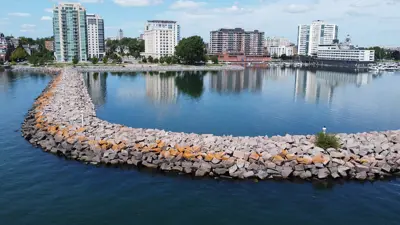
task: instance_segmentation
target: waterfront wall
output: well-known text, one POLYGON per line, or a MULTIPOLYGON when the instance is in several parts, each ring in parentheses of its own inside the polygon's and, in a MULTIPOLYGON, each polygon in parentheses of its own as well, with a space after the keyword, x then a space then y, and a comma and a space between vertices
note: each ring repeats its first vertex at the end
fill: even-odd
POLYGON ((224 177, 244 179, 249 178, 263 179, 284 178, 299 178, 307 180, 316 179, 340 178, 361 180, 382 178, 396 175, 400 168, 400 131, 375 132, 352 134, 337 134, 341 144, 341 149, 322 149, 314 145, 314 135, 291 135, 267 137, 263 136, 251 137, 216 136, 209 134, 180 133, 154 129, 129 128, 122 125, 109 123, 96 117, 95 109, 85 86, 82 75, 75 69, 68 68, 61 70, 35 102, 33 107, 28 113, 22 127, 22 135, 32 144, 40 147, 45 151, 92 164, 130 165, 157 169, 163 171, 172 171, 200 176, 224 177))

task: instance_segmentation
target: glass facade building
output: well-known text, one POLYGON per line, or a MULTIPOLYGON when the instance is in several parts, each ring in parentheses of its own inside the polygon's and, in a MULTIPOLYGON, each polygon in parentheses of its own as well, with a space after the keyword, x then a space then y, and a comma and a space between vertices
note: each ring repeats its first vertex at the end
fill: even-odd
POLYGON ((75 57, 80 61, 87 61, 88 49, 87 39, 86 18, 86 12, 85 8, 81 5, 76 3, 61 3, 53 8, 53 28, 55 41, 54 45, 55 49, 55 56, 57 61, 62 62, 71 62, 75 57))

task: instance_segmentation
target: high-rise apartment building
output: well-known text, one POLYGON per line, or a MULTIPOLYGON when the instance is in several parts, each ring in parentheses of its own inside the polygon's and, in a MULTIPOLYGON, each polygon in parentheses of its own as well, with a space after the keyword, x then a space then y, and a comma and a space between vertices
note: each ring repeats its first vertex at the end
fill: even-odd
POLYGON ((122 40, 124 38, 124 34, 122 29, 119 29, 117 37, 117 40, 122 40))
POLYGON ((104 21, 99 15, 91 14, 87 14, 86 19, 87 19, 86 24, 87 22, 87 34, 88 40, 87 38, 88 46, 88 57, 91 58, 103 58, 105 55, 105 50, 104 29, 104 21))
POLYGON ((53 27, 55 43, 55 56, 57 61, 62 62, 68 62, 72 61, 75 57, 79 59, 79 61, 87 61, 87 41, 86 10, 81 4, 77 3, 61 3, 53 8, 53 27))
POLYGON ((267 37, 265 43, 265 47, 271 47, 286 46, 290 46, 291 44, 288 38, 280 37, 267 37))
POLYGON ((264 32, 259 32, 258 30, 252 31, 246 31, 240 28, 236 28, 234 29, 220 29, 216 31, 211 31, 210 34, 210 46, 209 44, 210 54, 214 55, 227 53, 234 55, 251 55, 258 56, 263 55, 264 41, 264 32))
POLYGON ((145 48, 145 52, 141 54, 146 57, 151 56, 154 58, 159 58, 163 56, 167 56, 174 55, 175 51, 175 48, 178 43, 180 39, 180 27, 176 21, 152 20, 148 20, 145 26, 144 34, 145 48))
POLYGON ((313 21, 311 25, 299 25, 298 30, 298 55, 316 55, 318 50, 318 45, 325 45, 332 44, 334 40, 338 38, 338 26, 334 24, 328 24, 320 20, 313 21))

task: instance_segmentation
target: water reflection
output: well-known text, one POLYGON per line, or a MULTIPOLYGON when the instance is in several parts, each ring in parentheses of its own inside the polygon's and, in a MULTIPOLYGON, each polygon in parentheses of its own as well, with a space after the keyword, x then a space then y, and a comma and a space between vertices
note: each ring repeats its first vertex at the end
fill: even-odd
POLYGON ((15 86, 21 78, 28 78, 36 83, 46 81, 47 77, 47 75, 34 73, 30 74, 16 72, 8 71, 0 71, 0 92, 5 92, 14 90, 15 86))
POLYGON ((161 103, 163 104, 167 104, 176 103, 178 95, 178 89, 175 83, 175 79, 174 76, 170 76, 168 75, 164 76, 160 75, 152 75, 148 74, 145 76, 146 86, 146 96, 152 100, 152 102, 159 104, 161 103))
POLYGON ((340 86, 343 86, 349 84, 353 84, 358 87, 369 84, 373 78, 373 75, 369 73, 350 73, 330 71, 319 71, 301 70, 299 69, 295 71, 295 81, 294 100, 303 99, 307 102, 312 103, 327 103, 331 105, 334 94, 335 89, 340 86))
POLYGON ((105 104, 106 100, 107 86, 107 78, 108 74, 106 73, 88 72, 90 73, 85 73, 83 74, 84 78, 88 91, 88 92, 91 97, 93 102, 96 106, 100 106, 104 104, 105 104))
POLYGON ((258 69, 247 69, 243 71, 223 71, 217 74, 211 75, 210 80, 210 89, 219 93, 240 93, 246 90, 252 92, 258 92, 262 90, 262 86, 263 76, 262 70, 258 69))
POLYGON ((200 98, 204 91, 204 83, 203 78, 206 73, 207 75, 207 72, 184 72, 176 76, 175 81, 177 87, 180 93, 184 94, 194 99, 196 99, 200 98))

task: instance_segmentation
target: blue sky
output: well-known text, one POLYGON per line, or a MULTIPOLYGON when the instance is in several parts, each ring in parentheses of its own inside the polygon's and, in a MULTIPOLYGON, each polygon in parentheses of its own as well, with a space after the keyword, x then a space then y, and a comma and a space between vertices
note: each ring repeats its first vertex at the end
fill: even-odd
MULTIPOLYGON (((123 28, 125 36, 136 37, 142 32, 146 20, 154 19, 177 20, 181 26, 182 36, 201 35, 205 41, 209 41, 209 31, 224 27, 226 28, 241 27, 247 30, 257 29, 265 32, 267 36, 281 36, 288 37, 292 42, 296 42, 297 24, 307 24, 314 20, 320 19, 339 25, 339 36, 342 40, 347 34, 351 35, 353 43, 362 46, 378 45, 383 46, 400 46, 400 0, 90 0, 72 0, 68 2, 81 2, 86 8, 88 13, 95 13, 100 15, 105 19, 106 37, 116 36, 118 28, 123 28)), ((7 35, 35 37, 52 36, 51 9, 59 0, 14 0, 0 6, 0 31, 7 35)))

